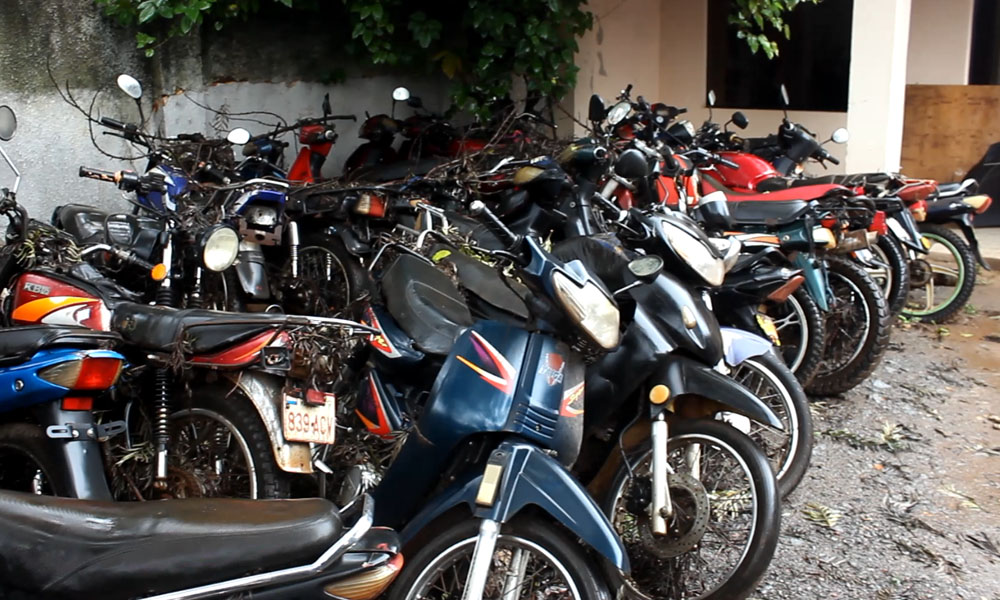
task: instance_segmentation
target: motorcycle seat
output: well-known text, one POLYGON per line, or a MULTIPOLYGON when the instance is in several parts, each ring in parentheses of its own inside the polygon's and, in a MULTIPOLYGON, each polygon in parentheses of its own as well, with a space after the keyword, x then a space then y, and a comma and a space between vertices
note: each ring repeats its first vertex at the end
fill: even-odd
POLYGON ((511 280, 509 287, 502 276, 494 268, 459 251, 442 246, 436 250, 435 256, 441 256, 440 261, 454 266, 461 285, 488 304, 526 322, 531 317, 523 299, 530 293, 523 285, 511 280))
POLYGON ((40 325, 9 328, 0 330, 0 367, 6 367, 24 363, 40 350, 57 347, 90 348, 109 346, 121 341, 120 337, 114 333, 97 331, 81 328, 40 325))
POLYGON ((811 209, 811 203, 800 200, 782 201, 765 201, 730 201, 728 205, 732 222, 734 225, 775 226, 785 225, 796 221, 811 209))
POLYGON ((323 499, 283 500, 191 499, 124 503, 59 498, 4 491, 0 493, 0 578, 34 597, 123 599, 163 593, 231 579, 250 574, 309 564, 338 540, 344 527, 335 505, 323 499))
POLYGON ((807 185, 772 191, 744 192, 730 189, 717 180, 704 174, 702 178, 706 185, 705 193, 712 191, 722 191, 730 202, 759 201, 777 202, 792 201, 804 201, 822 198, 828 195, 842 193, 848 190, 844 186, 833 184, 807 185))
POLYGON ((106 243, 105 229, 104 224, 108 213, 90 206, 75 204, 71 204, 57 207, 54 212, 51 221, 54 226, 67 232, 79 242, 85 244, 106 243))
POLYGON ((447 159, 435 157, 413 161, 404 161, 376 166, 369 169, 361 169, 356 174, 351 176, 351 180, 357 180, 379 182, 385 182, 403 179, 410 177, 426 175, 433 168, 447 161, 447 159))
POLYGON ((415 346, 427 354, 447 355, 461 332, 473 322, 468 306, 457 287, 445 273, 417 257, 402 253, 386 271, 381 280, 382 289, 388 311, 407 335, 413 339, 415 346))
POLYGON ((177 309, 133 303, 120 303, 114 307, 111 322, 111 329, 120 334, 125 341, 146 350, 165 352, 172 352, 180 341, 184 343, 186 353, 197 355, 215 352, 245 341, 279 326, 285 318, 281 315, 254 314, 250 315, 200 309, 177 309), (202 323, 214 323, 209 326, 202 323), (255 322, 247 323, 251 319, 255 322))
POLYGON ((884 173, 859 173, 857 174, 835 174, 817 177, 800 178, 776 177, 764 180, 757 184, 757 190, 762 192, 822 185, 837 185, 851 188, 872 185, 883 185, 891 181, 891 176, 884 173))

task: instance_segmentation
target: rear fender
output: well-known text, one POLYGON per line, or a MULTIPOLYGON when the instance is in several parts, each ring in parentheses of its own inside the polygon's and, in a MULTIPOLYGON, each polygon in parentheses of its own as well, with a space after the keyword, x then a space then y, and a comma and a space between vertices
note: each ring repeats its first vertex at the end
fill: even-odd
POLYGON ((795 256, 794 261, 795 266, 801 270, 805 280, 804 284, 807 291, 817 303, 820 309, 825 312, 829 310, 830 307, 827 294, 827 282, 822 268, 816 266, 817 261, 813 256, 800 252, 795 256))
POLYGON ((400 534, 404 545, 436 519, 457 506, 467 506, 476 518, 495 520, 502 523, 508 521, 529 506, 537 507, 546 513, 623 572, 629 572, 629 562, 624 546, 610 522, 582 485, 556 460, 537 447, 526 443, 505 441, 490 455, 489 464, 503 467, 492 504, 487 506, 476 503, 483 477, 480 473, 469 473, 431 501, 410 521, 400 534))
MULTIPOLYGON (((76 439, 49 439, 61 461, 60 467, 68 491, 73 498, 109 501, 113 499, 108 484, 99 442, 87 435, 83 435, 76 439)), ((92 411, 63 411, 58 400, 38 407, 38 417, 43 429, 47 430, 50 426, 63 426, 70 425, 78 432, 90 432, 94 423, 92 411)))
POLYGON ((772 342, 762 337, 743 330, 729 327, 720 327, 723 340, 726 362, 730 367, 738 365, 750 358, 767 354, 772 349, 772 342))
POLYGON ((703 409, 696 414, 688 414, 688 410, 697 408, 697 399, 705 399, 709 401, 708 412, 713 413, 721 411, 734 412, 782 430, 785 428, 775 413, 755 395, 739 383, 709 367, 683 356, 672 356, 649 381, 655 384, 664 384, 669 388, 670 400, 665 406, 683 417, 703 417, 708 416, 703 409))
MULTIPOLYGON (((236 373, 228 374, 224 376, 252 402, 265 427, 279 468, 288 473, 309 474, 314 472, 309 444, 284 440, 283 431, 282 409, 284 380, 275 376, 252 371, 241 371, 236 373)), ((230 394, 229 399, 235 402, 242 400, 230 394)))
POLYGON ((986 270, 992 270, 988 263, 984 259, 979 249, 978 242, 973 224, 971 213, 964 213, 958 221, 959 226, 965 237, 978 263, 986 270))

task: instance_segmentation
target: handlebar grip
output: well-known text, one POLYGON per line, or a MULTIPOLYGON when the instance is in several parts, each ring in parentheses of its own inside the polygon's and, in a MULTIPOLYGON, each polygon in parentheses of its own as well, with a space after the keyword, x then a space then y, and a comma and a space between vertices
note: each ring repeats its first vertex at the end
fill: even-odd
POLYGON ((470 211, 473 216, 482 216, 484 224, 509 250, 514 250, 520 241, 520 238, 504 225, 494 213, 488 209, 484 203, 479 200, 475 200, 470 205, 470 211))
POLYGON ((333 120, 348 120, 357 121, 357 116, 353 115, 332 115, 326 118, 333 120))
POLYGON ((835 165, 839 165, 840 163, 839 159, 827 153, 826 159, 835 165))
POLYGON ((127 129, 127 125, 123 122, 107 117, 102 117, 98 120, 100 124, 108 128, 124 131, 127 129))
POLYGON ((202 134, 198 133, 191 134, 179 134, 175 136, 175 139, 179 141, 198 142, 204 142, 205 138, 202 134))
POLYGON ((81 166, 78 173, 79 177, 89 178, 112 183, 116 183, 119 178, 119 173, 81 166))
POLYGON ((740 165, 734 162, 724 158, 720 156, 717 156, 717 162, 731 169, 736 170, 740 169, 740 165))
POLYGON ((122 262, 139 268, 146 271, 152 271, 155 265, 138 257, 131 251, 119 249, 113 249, 112 251, 122 262))

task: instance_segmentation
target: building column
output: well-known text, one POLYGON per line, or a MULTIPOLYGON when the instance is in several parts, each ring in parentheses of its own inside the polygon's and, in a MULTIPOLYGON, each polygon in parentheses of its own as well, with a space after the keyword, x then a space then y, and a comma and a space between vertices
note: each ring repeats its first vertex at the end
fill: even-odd
POLYGON ((904 113, 911 0, 854 0, 847 124, 851 136, 846 155, 846 172, 851 173, 886 170, 898 171, 900 166, 904 113))

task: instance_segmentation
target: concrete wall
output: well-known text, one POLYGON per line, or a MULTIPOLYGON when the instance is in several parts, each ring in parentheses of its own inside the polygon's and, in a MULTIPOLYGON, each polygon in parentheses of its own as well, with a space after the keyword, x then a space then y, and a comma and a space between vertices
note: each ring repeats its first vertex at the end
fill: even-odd
POLYGON ((909 33, 909 44, 906 79, 908 84, 968 84, 974 0, 911 0, 911 13, 909 33))
MULTIPOLYGON (((114 210, 125 206, 118 191, 111 185, 76 177, 79 165, 111 170, 144 168, 144 159, 131 162, 103 155, 91 145, 86 118, 59 98, 45 68, 48 59, 59 83, 68 83, 85 108, 99 91, 94 114, 138 121, 136 105, 116 89, 114 80, 121 71, 133 74, 144 83, 146 113, 161 133, 210 132, 215 115, 196 106, 184 94, 203 104, 233 112, 260 110, 278 113, 288 120, 320 115, 323 95, 329 91, 334 113, 356 113, 359 121, 338 123, 340 138, 323 170, 328 177, 341 173, 343 159, 361 142, 356 136, 365 111, 389 112, 393 87, 406 84, 431 109, 446 109, 447 86, 440 78, 362 69, 337 50, 342 42, 320 18, 304 23, 263 22, 231 25, 220 33, 193 37, 164 46, 151 61, 137 53, 132 33, 115 26, 99 14, 92 0, 0 0, 0 104, 9 104, 18 114, 19 129, 14 139, 3 146, 24 175, 18 197, 34 217, 47 220, 55 206, 76 201, 114 210), (342 83, 320 83, 338 70, 342 83), (151 112, 154 98, 159 110, 151 112)), ((103 128, 95 127, 99 143, 109 153, 123 158, 139 154, 117 139, 99 135, 103 128)), ((10 186, 12 177, 5 165, 0 165, 0 186, 10 186)), ((263 126, 231 120, 231 124, 261 133, 263 126)), ((294 159, 294 144, 287 159, 294 159)))

